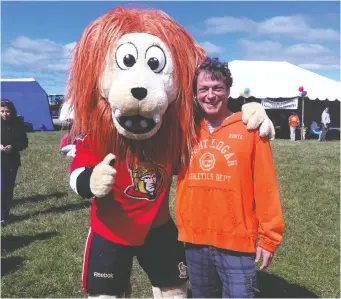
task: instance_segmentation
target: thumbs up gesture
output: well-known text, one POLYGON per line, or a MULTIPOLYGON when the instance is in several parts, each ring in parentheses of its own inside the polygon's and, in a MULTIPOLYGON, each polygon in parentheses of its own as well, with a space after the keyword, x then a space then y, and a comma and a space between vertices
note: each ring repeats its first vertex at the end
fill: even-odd
POLYGON ((106 196, 111 190, 115 180, 116 175, 116 171, 111 165, 114 161, 116 157, 110 153, 96 166, 94 168, 90 178, 90 187, 91 191, 96 197, 100 198, 106 196))

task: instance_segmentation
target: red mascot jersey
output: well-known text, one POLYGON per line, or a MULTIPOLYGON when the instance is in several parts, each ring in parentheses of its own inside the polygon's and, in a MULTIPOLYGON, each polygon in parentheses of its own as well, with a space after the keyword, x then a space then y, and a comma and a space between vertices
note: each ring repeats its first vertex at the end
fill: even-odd
POLYGON ((115 181, 111 192, 105 197, 101 198, 97 198, 91 193, 90 186, 90 177, 94 167, 102 161, 90 147, 86 139, 77 141, 76 150, 76 154, 71 164, 71 169, 70 184, 73 190, 82 197, 88 198, 92 198, 90 214, 90 224, 92 231, 113 242, 125 245, 135 246, 143 244, 147 234, 152 227, 157 227, 165 223, 170 219, 169 208, 169 193, 171 182, 171 176, 163 167, 148 160, 142 162, 138 165, 127 165, 125 159, 120 160, 118 156, 113 166, 117 170, 115 181))

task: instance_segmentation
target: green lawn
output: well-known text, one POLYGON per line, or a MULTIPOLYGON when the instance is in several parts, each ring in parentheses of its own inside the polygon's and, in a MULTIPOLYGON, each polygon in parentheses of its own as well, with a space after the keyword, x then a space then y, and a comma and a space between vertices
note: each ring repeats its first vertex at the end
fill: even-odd
MULTIPOLYGON (((2 276, 1 285, 2 297, 85 297, 81 288, 81 279, 83 252, 88 230, 88 202, 75 195, 69 188, 68 179, 69 159, 59 153, 58 148, 62 132, 29 133, 30 146, 23 154, 23 165, 18 175, 12 219, 2 230, 2 245, 1 262, 2 276)), ((275 256, 273 263, 266 273, 259 273, 259 297, 307 297, 340 298, 340 293, 340 164, 340 149, 339 142, 320 143, 316 141, 292 142, 285 140, 274 140, 272 144, 277 170, 286 227, 283 243, 275 256)), ((132 297, 151 297, 151 287, 145 275, 135 263, 132 278, 133 292, 132 297)), ((172 200, 174 196, 174 185, 173 183, 172 200)))

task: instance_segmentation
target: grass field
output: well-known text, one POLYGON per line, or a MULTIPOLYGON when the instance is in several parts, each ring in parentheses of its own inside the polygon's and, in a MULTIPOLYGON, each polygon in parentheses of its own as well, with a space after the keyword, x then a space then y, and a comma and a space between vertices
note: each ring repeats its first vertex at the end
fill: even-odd
MULTIPOLYGON (((75 195, 69 188, 68 179, 69 159, 59 153, 58 147, 62 132, 29 133, 30 146, 23 154, 23 165, 18 175, 12 218, 2 230, 1 235, 2 244, 1 259, 2 278, 1 283, 1 297, 85 297, 81 288, 81 277, 84 246, 88 231, 88 202, 75 195)), ((277 170, 286 227, 283 243, 275 256, 273 263, 267 272, 258 273, 260 297, 278 297, 295 298, 309 297, 340 298, 340 149, 339 142, 320 143, 316 141, 292 142, 285 140, 274 140, 272 144, 277 170)), ((132 277, 133 297, 151 297, 151 287, 145 275, 135 262, 132 277)), ((174 183, 172 193, 171 209, 173 212, 174 183)))

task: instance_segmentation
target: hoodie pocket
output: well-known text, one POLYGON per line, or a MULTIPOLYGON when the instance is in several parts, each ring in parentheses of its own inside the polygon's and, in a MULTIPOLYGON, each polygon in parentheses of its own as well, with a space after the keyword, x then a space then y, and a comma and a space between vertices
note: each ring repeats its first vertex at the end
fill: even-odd
POLYGON ((235 192, 231 190, 223 190, 209 189, 201 187, 190 187, 187 199, 183 201, 182 205, 177 207, 183 227, 190 227, 195 230, 200 231, 213 231, 219 234, 224 234, 229 233, 235 230, 240 222, 235 213, 235 198, 236 200, 235 192))

